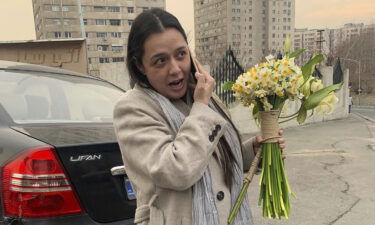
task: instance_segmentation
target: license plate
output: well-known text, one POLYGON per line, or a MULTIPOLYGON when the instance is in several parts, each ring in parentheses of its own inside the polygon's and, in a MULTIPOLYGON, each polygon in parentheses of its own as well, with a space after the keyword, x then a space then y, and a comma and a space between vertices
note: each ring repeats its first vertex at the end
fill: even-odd
POLYGON ((133 186, 128 178, 125 178, 125 187, 127 194, 127 196, 129 200, 133 200, 136 199, 136 198, 133 186))

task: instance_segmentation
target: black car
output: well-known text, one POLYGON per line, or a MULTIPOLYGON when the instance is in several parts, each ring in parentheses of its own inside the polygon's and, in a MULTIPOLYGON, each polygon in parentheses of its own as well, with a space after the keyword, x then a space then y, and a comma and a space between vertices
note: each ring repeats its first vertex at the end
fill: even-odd
POLYGON ((43 224, 47 225, 60 224, 78 225, 105 224, 133 224, 133 220, 136 204, 133 191, 124 171, 121 155, 114 132, 112 121, 112 111, 117 100, 125 91, 101 79, 64 70, 40 66, 0 61, 0 220, 0 225, 33 224, 43 224))

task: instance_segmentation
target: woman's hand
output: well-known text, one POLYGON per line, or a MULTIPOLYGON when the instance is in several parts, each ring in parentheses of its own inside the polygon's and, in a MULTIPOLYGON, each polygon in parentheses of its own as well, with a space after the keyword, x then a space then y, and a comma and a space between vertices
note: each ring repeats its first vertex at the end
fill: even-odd
POLYGON ((195 73, 195 76, 197 80, 197 82, 194 93, 194 101, 202 103, 208 105, 209 102, 216 84, 214 78, 202 68, 201 64, 196 60, 195 60, 197 67, 197 71, 199 71, 195 73))
MULTIPOLYGON (((257 134, 253 142, 253 148, 255 153, 257 153, 259 149, 261 146, 262 141, 264 140, 260 134, 257 134)), ((285 139, 282 137, 280 137, 278 140, 279 145, 282 151, 285 149, 286 145, 285 143, 285 139)), ((279 132, 278 132, 280 136, 284 135, 283 134, 283 130, 279 130, 279 132)), ((284 155, 283 158, 285 158, 284 155)))

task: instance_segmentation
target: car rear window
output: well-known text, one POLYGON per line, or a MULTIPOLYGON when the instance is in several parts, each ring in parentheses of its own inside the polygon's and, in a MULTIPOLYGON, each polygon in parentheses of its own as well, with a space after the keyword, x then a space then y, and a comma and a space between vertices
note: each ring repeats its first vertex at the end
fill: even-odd
POLYGON ((29 72, 18 72, 4 71, 0 70, 0 104, 13 120, 16 123, 22 124, 35 123, 105 123, 112 122, 112 116, 114 104, 123 93, 123 91, 108 83, 93 79, 62 74, 56 74, 29 72))

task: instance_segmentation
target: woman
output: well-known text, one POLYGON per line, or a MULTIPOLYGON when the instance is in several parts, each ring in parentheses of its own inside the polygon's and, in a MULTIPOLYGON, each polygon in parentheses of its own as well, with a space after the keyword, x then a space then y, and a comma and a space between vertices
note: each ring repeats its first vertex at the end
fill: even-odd
MULTIPOLYGON (((114 110, 114 124, 126 171, 136 190, 137 206, 135 217, 135 224, 170 225, 205 224, 209 225, 226 224, 231 207, 234 203, 242 185, 243 161, 248 167, 254 155, 253 146, 260 147, 259 139, 254 138, 241 145, 240 136, 217 98, 212 95, 215 85, 214 79, 198 65, 197 72, 192 74, 193 69, 185 32, 176 18, 167 12, 160 9, 154 9, 142 13, 134 20, 128 39, 128 47, 127 64, 133 88, 120 99, 114 110)), ((234 224, 252 224, 249 202, 245 201, 234 224)), ((280 138, 281 146, 284 147, 284 140, 280 138)))

